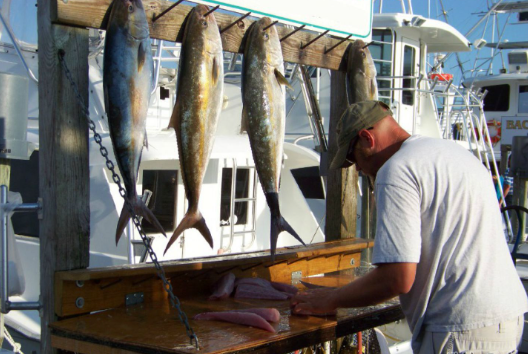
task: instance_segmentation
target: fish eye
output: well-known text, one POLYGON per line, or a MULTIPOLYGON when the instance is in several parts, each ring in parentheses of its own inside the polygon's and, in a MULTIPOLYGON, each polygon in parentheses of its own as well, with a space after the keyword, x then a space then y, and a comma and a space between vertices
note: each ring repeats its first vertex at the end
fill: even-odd
POLYGON ((366 53, 364 52, 361 53, 363 58, 367 57, 366 56, 366 53))
POLYGON ((207 21, 204 19, 201 23, 203 27, 207 27, 208 25, 207 21))
POLYGON ((269 38, 269 36, 267 32, 264 32, 263 35, 264 40, 268 40, 269 38))
POLYGON ((128 10, 130 13, 134 12, 134 7, 131 5, 129 5, 128 10))

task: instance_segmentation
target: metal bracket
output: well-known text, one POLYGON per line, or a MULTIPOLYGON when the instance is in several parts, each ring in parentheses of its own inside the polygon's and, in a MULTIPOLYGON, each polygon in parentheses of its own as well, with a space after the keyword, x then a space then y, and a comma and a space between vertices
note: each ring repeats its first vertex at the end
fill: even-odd
POLYGON ((291 273, 291 277, 293 281, 294 280, 302 278, 302 271, 295 271, 291 273))
POLYGON ((134 305, 136 304, 143 303, 144 299, 144 293, 142 292, 138 292, 134 293, 131 293, 126 295, 125 300, 125 305, 128 306, 134 305))

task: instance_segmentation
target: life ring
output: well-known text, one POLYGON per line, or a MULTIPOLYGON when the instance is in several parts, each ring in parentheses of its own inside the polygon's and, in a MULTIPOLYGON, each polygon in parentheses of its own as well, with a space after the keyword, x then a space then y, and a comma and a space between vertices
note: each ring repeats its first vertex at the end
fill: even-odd
POLYGON ((489 130, 489 136, 490 140, 493 145, 497 144, 501 139, 501 123, 495 120, 492 120, 487 122, 488 132, 489 130))
MULTIPOLYGON (((488 129, 490 142, 494 145, 498 143, 501 139, 501 123, 495 120, 492 120, 487 122, 487 127, 488 129)), ((476 139, 480 141, 481 137, 479 131, 479 129, 475 127, 474 129, 476 137, 476 139)))
POLYGON ((436 79, 438 79, 438 81, 449 81, 453 79, 453 75, 452 74, 444 73, 433 73, 435 74, 430 74, 429 78, 433 80, 436 79))

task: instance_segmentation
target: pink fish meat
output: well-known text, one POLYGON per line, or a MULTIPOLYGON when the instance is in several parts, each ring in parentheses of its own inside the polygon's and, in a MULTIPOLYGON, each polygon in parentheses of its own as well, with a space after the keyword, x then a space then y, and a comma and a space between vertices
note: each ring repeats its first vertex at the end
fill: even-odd
POLYGON ((223 276, 218 280, 216 282, 213 286, 213 294, 209 298, 209 300, 215 300, 224 299, 230 296, 234 289, 236 276, 232 273, 228 273, 223 276))
POLYGON ((237 286, 242 284, 246 284, 264 287, 271 288, 273 288, 270 281, 260 278, 237 278, 235 282, 235 286, 237 286))
POLYGON ((280 319, 280 315, 279 311, 275 308, 248 308, 250 309, 232 310, 230 311, 233 312, 240 312, 253 313, 258 315, 266 320, 266 321, 271 322, 278 322, 280 319))
POLYGON ((271 282, 271 286, 277 290, 283 292, 293 295, 296 295, 298 291, 298 288, 292 285, 278 282, 271 282))
POLYGON ((288 284, 276 282, 271 282, 265 279, 259 278, 237 278, 235 285, 236 286, 243 284, 249 285, 260 286, 265 288, 272 289, 282 292, 289 298, 296 294, 298 290, 296 287, 288 284))
POLYGON ((240 284, 236 287, 235 298, 265 299, 274 300, 286 300, 290 297, 288 294, 278 291, 271 287, 265 287, 256 285, 248 284, 240 284))
POLYGON ((275 330, 265 319, 254 313, 244 312, 207 312, 196 315, 193 319, 198 320, 214 320, 227 322, 249 326, 262 329, 270 332, 275 333, 275 330))

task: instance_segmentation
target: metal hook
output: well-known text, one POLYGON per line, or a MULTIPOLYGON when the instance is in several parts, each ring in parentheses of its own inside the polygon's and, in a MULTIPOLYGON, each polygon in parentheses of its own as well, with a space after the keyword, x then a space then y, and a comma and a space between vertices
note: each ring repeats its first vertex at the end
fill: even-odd
POLYGON ((291 32, 282 38, 280 39, 280 43, 281 42, 293 35, 293 34, 297 32, 306 26, 305 24, 304 24, 299 27, 295 29, 291 32))
POLYGON ((218 5, 203 15, 205 17, 206 17, 210 14, 217 10, 220 6, 221 5, 218 5))
POLYGON ((157 16, 155 16, 152 20, 152 22, 154 22, 156 21, 167 13, 182 2, 184 1, 182 0, 180 0, 178 1, 172 5, 167 9, 165 10, 157 16))
POLYGON ((276 20, 278 21, 275 21, 269 25, 264 28, 263 27, 263 31, 264 31, 278 23, 280 21, 276 20))
POLYGON ((328 53, 344 42, 349 39, 352 35, 350 35, 348 36, 327 50, 325 50, 324 54, 327 54, 328 53))
POLYGON ((220 33, 222 33, 226 31, 236 24, 241 21, 247 17, 252 13, 250 12, 249 12, 242 16, 234 22, 229 25, 220 31, 220 33))
POLYGON ((316 41, 329 32, 329 30, 326 30, 326 31, 322 33, 318 36, 309 42, 305 45, 300 47, 301 50, 304 49, 316 41))

